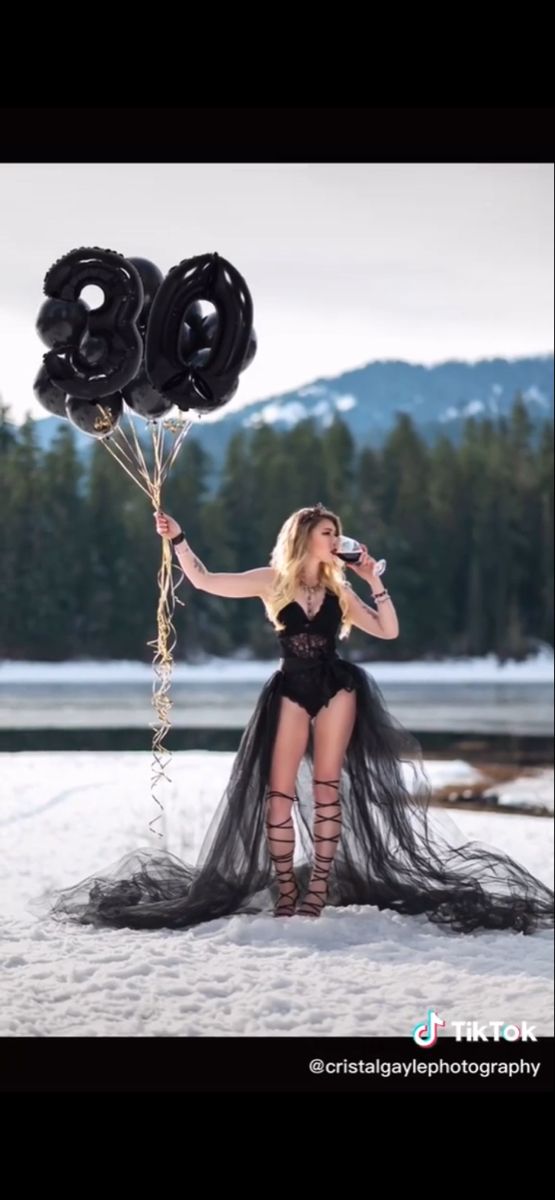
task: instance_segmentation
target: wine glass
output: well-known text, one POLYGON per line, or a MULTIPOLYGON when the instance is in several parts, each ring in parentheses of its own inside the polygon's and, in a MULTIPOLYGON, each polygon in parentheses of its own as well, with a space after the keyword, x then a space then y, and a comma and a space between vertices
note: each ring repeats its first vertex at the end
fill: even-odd
MULTIPOLYGON (((358 563, 362 555, 363 551, 362 545, 356 539, 343 535, 338 540, 338 547, 334 552, 336 556, 346 563, 358 563)), ((382 575, 387 567, 387 561, 383 558, 375 563, 373 574, 378 577, 382 575)))

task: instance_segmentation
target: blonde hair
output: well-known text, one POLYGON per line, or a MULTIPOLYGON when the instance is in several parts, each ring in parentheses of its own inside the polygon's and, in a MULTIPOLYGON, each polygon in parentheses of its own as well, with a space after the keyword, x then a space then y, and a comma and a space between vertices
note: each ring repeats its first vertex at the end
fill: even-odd
MULTIPOLYGON (((325 518, 335 523, 337 537, 343 533, 340 518, 320 504, 311 508, 303 508, 290 515, 281 527, 270 558, 270 564, 277 574, 272 593, 265 603, 266 612, 275 629, 280 632, 286 627, 279 621, 278 614, 286 605, 294 600, 302 572, 312 530, 325 518)), ((345 589, 344 564, 339 558, 331 564, 321 563, 321 584, 337 596, 342 614, 342 622, 339 635, 340 639, 347 637, 353 624, 347 617, 348 605, 345 589)))

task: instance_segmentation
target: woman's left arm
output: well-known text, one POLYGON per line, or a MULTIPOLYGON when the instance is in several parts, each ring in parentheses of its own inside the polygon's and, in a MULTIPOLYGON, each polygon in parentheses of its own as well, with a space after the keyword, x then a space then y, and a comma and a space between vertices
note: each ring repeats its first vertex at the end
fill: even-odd
POLYGON ((361 600, 349 585, 347 591, 349 616, 354 626, 374 636, 386 639, 398 638, 399 632, 399 624, 394 605, 380 577, 373 575, 376 560, 369 555, 367 547, 363 545, 363 554, 358 564, 347 564, 356 574, 367 582, 376 599, 377 610, 372 609, 361 600))

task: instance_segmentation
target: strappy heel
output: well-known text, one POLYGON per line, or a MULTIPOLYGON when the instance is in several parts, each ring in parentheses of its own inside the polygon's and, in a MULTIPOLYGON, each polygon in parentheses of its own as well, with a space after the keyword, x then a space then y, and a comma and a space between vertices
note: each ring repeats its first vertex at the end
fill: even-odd
MULTIPOLYGON (((274 864, 280 893, 274 908, 274 917, 290 917, 294 915, 297 901, 300 895, 293 869, 293 856, 295 841, 292 814, 280 822, 266 821, 267 829, 278 829, 291 835, 291 837, 282 837, 268 834, 268 844, 270 856, 274 864), (275 853, 273 845, 289 846, 289 850, 282 853, 275 853)), ((268 799, 275 797, 280 797, 294 801, 295 797, 273 790, 268 792, 268 799)))
MULTIPOLYGON (((321 891, 314 890, 310 885, 297 912, 301 916, 319 917, 326 903, 328 878, 335 855, 335 848, 331 855, 322 855, 317 848, 320 844, 325 842, 337 845, 341 836, 341 807, 338 799, 328 803, 315 800, 314 833, 315 850, 314 857, 314 865, 311 877, 311 884, 320 882, 325 885, 321 891), (317 832, 317 826, 326 822, 331 822, 339 825, 339 833, 325 836, 317 832), (324 816, 321 810, 333 810, 324 816)), ((313 783, 339 790, 339 780, 325 781, 314 779, 313 783)))

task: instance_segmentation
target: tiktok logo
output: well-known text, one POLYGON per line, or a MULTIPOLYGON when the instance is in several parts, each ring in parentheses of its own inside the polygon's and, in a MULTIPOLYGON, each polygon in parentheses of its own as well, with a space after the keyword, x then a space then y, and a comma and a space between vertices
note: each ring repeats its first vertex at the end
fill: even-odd
POLYGON ((441 1019, 434 1010, 429 1009, 427 1013, 427 1021, 416 1025, 412 1031, 412 1035, 416 1043, 423 1048, 430 1048, 436 1044, 438 1037, 438 1029, 445 1026, 445 1021, 441 1019))

